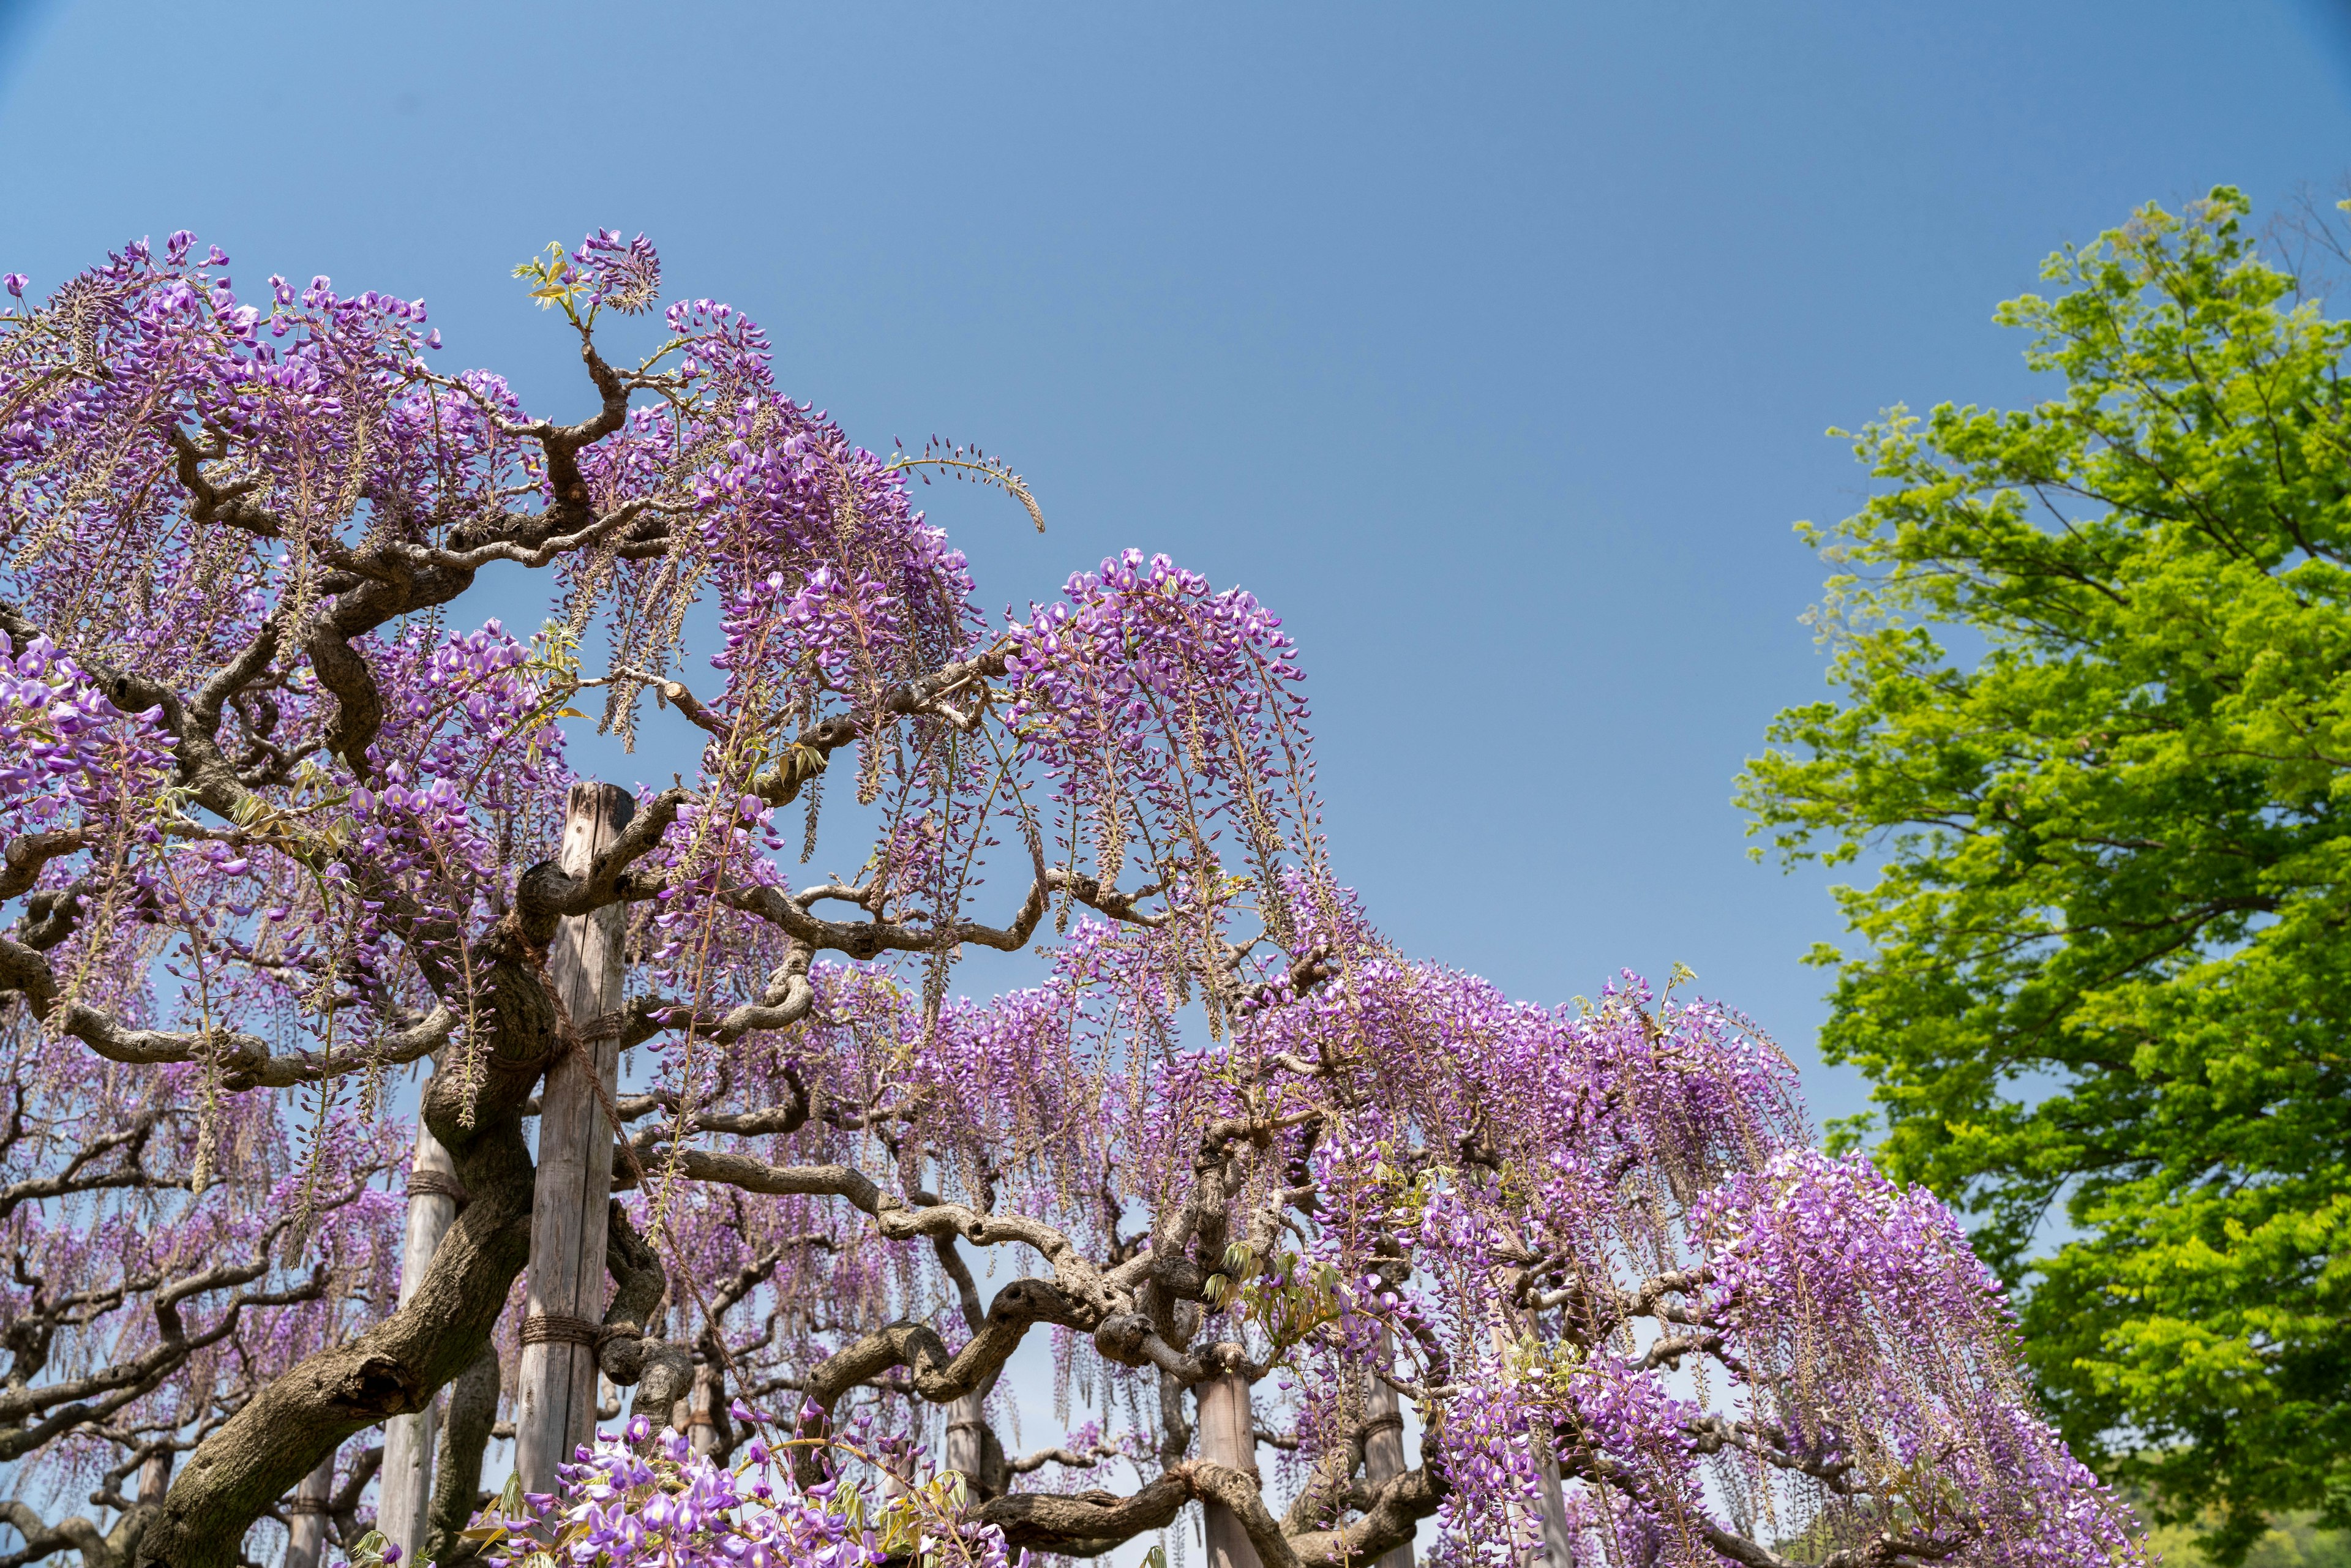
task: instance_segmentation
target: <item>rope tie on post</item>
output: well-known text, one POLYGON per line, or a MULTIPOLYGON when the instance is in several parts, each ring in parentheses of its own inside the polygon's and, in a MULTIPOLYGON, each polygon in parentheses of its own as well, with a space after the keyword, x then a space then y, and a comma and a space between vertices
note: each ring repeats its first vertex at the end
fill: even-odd
POLYGON ((632 1328, 620 1325, 605 1325, 566 1314, 532 1313, 523 1320, 520 1334, 521 1343, 565 1343, 580 1345, 596 1353, 613 1339, 641 1337, 632 1328))
POLYGON ((441 1172, 428 1169, 413 1171, 407 1176, 406 1190, 410 1196, 423 1195, 445 1197, 453 1200, 458 1209, 462 1210, 470 1203, 470 1195, 455 1178, 441 1172))
POLYGON ((577 1037, 584 1044, 590 1044, 608 1039, 617 1039, 622 1036, 627 1018, 625 1011, 617 1010, 601 1013, 576 1030, 577 1037))

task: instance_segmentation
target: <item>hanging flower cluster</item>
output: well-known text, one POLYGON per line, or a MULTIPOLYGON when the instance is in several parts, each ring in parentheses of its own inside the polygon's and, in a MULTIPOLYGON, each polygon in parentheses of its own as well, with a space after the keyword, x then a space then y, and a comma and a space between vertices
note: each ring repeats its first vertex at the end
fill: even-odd
POLYGON ((135 801, 156 786, 169 756, 155 708, 126 715, 76 664, 45 639, 37 639, 19 652, 0 631, 0 824, 14 831, 27 831, 135 801))

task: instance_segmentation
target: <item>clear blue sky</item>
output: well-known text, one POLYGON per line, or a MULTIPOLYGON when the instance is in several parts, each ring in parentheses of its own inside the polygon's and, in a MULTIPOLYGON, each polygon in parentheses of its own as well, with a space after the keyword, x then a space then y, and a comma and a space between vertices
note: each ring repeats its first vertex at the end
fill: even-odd
POLYGON ((1289 618, 1311 672, 1335 857, 1402 945, 1547 1001, 1593 989, 1614 967, 1687 963, 1804 1061, 1816 1113, 1855 1109, 1858 1088, 1811 1064, 1823 979, 1796 959, 1838 926, 1822 879, 1750 865, 1729 786, 1775 708, 1821 691, 1821 658, 1799 621, 1823 575, 1788 525, 1851 512, 1864 477, 1824 431, 1895 403, 2030 397, 2015 340, 1988 321, 2054 246, 2227 180, 2267 204, 2351 169, 2351 32, 2314 6, 2274 4, 1043 5, 27 4, 0 0, 0 263, 47 287, 129 236, 191 227, 230 250, 246 288, 274 271, 427 298, 457 363, 497 366, 554 413, 580 398, 563 338, 506 276, 532 249, 600 224, 653 235, 673 288, 737 302, 773 332, 781 379, 873 446, 941 432, 1008 455, 1036 486, 1052 527, 1040 539, 998 496, 934 490, 991 604, 1050 594, 1067 572, 1133 544, 1249 586, 1289 618))

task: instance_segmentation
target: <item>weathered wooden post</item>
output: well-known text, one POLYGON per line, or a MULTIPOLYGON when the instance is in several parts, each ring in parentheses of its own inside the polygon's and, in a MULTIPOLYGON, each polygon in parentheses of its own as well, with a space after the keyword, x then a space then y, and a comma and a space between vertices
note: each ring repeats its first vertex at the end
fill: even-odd
POLYGON ((299 1483, 288 1504, 289 1540, 282 1568, 323 1568, 328 1526, 328 1513, 335 1473, 335 1458, 331 1454, 299 1483))
MULTIPOLYGON (((1196 1385, 1202 1458, 1257 1479, 1256 1443, 1249 1379, 1235 1371, 1215 1375, 1196 1385)), ((1219 1502, 1203 1502, 1207 1568, 1261 1568, 1259 1558, 1238 1514, 1219 1502)))
MULTIPOLYGON (((1405 1472, 1402 1415, 1396 1390, 1384 1379, 1375 1375, 1367 1378, 1366 1401, 1367 1431, 1364 1450, 1364 1472, 1367 1483, 1374 1490, 1405 1472)), ((1376 1560, 1375 1568, 1415 1568, 1414 1546, 1408 1542, 1392 1549, 1376 1560)), ((1383 1330, 1379 1352, 1382 1367, 1392 1365, 1393 1345, 1391 1334, 1383 1330)))
MULTIPOLYGON (((416 1562, 424 1542, 438 1407, 430 1402, 423 1410, 387 1421, 376 1526, 389 1541, 401 1546, 404 1561, 416 1562)), ((447 1152, 421 1123, 407 1186, 408 1200, 398 1306, 406 1307, 418 1288, 442 1239, 455 1219, 462 1192, 447 1152)))
POLYGON ((987 1450, 990 1433, 986 1413, 986 1401, 996 1379, 991 1375, 981 1385, 950 1402, 945 1433, 944 1469, 964 1476, 966 1499, 974 1505, 988 1499, 990 1479, 987 1450))
POLYGON ((978 1500, 985 1475, 984 1445, 986 1428, 985 1389, 976 1389, 950 1402, 945 1434, 944 1468, 965 1476, 967 1496, 978 1500))
MULTIPOLYGON (((624 913, 618 905, 560 921, 548 960, 550 979, 590 1061, 566 1051, 549 1068, 544 1082, 517 1415, 517 1467, 526 1491, 555 1491, 557 1468, 592 1437, 597 1388, 596 1339, 605 1303, 607 1222, 612 1138, 602 1101, 617 1084, 618 1032, 607 1019, 622 1000, 624 913)), ((569 874, 584 875, 595 855, 611 845, 633 814, 634 798, 613 785, 582 783, 571 788, 559 863, 569 874)))
POLYGON ((716 1421, 719 1373, 715 1366, 705 1364, 695 1368, 687 1404, 687 1434, 693 1453, 703 1456, 715 1452, 718 1445, 716 1421))
POLYGON ((142 1460, 139 1473, 137 1502, 161 1504, 165 1499, 173 1468, 174 1456, 172 1450, 165 1449, 151 1453, 142 1460))

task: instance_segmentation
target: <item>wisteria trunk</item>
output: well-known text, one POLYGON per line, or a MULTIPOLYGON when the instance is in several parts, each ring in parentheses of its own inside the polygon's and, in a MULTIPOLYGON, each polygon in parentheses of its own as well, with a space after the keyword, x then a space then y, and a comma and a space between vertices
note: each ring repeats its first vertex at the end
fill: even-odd
POLYGON ((439 1568, 462 1568, 479 1560, 477 1549, 460 1539, 476 1509, 484 1455, 496 1417, 501 1370, 495 1346, 488 1346, 450 1386, 445 1419, 442 1422, 423 1557, 439 1568))
MULTIPOLYGON (((558 1467, 592 1437, 598 1370, 592 1333, 603 1312, 611 1135, 603 1102, 616 1087, 619 1041, 604 1016, 620 1005, 623 983, 623 910, 611 906, 560 921, 547 965, 555 992, 591 1061, 567 1051, 549 1067, 543 1090, 538 1163, 517 1414, 517 1466, 526 1491, 555 1491, 558 1467)), ((585 875, 595 854, 610 846, 634 813, 634 798, 613 785, 580 784, 571 789, 559 864, 569 875, 585 875)))

